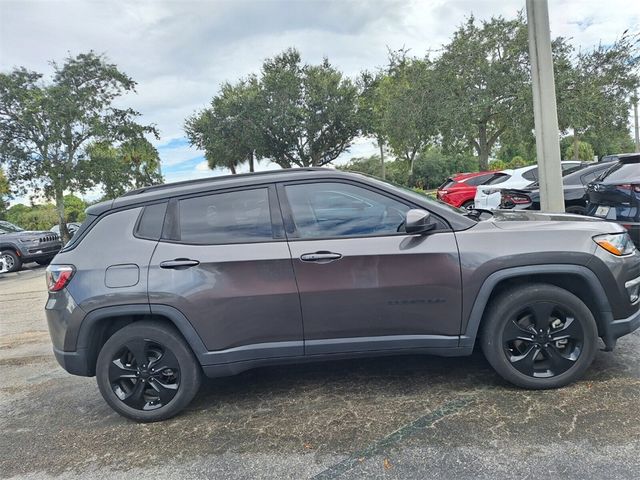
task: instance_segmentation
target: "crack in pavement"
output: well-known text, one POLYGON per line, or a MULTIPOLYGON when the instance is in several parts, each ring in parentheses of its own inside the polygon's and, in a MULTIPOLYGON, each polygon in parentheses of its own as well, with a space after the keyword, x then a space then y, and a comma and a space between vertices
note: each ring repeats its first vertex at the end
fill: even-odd
POLYGON ((324 470, 313 477, 313 480, 325 480, 337 478, 357 466, 365 459, 370 458, 387 450, 407 438, 434 425, 444 418, 457 413, 472 403, 474 399, 466 398, 459 398, 446 403, 428 414, 424 415, 405 425, 368 446, 353 453, 347 458, 340 462, 324 470))

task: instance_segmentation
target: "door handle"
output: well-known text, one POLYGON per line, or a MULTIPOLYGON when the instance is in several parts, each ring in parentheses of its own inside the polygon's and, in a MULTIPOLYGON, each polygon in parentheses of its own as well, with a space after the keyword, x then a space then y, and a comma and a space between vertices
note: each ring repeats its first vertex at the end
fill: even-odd
POLYGON ((306 262, 324 263, 328 263, 339 259, 343 256, 341 254, 332 252, 324 251, 318 251, 318 252, 302 254, 299 259, 306 262))
POLYGON ((164 261, 160 263, 160 267, 164 269, 186 269, 195 266, 199 265, 200 261, 184 258, 176 258, 178 259, 164 261))

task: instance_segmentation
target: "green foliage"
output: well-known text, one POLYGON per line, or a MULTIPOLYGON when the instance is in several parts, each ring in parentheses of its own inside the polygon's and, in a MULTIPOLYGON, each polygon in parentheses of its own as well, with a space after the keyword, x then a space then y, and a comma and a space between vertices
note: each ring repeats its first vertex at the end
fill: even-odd
POLYGON ((530 162, 529 162, 524 159, 520 156, 514 156, 508 164, 507 168, 511 169, 515 169, 524 167, 532 163, 530 162))
POLYGON ((48 230, 58 223, 58 220, 55 205, 51 204, 35 205, 30 207, 22 204, 16 204, 7 210, 6 216, 6 220, 26 230, 48 230))
POLYGON ((499 171, 504 170, 508 168, 510 168, 508 164, 501 160, 493 160, 495 161, 490 162, 488 166, 488 170, 493 171, 499 171))
POLYGON ((260 86, 255 76, 234 84, 225 83, 222 87, 218 95, 213 98, 209 107, 189 117, 185 123, 185 131, 191 144, 205 151, 205 156, 211 169, 220 168, 229 168, 233 174, 242 163, 248 162, 250 171, 254 171, 254 162, 257 150, 262 152, 263 132, 261 122, 261 114, 262 110, 260 86))
POLYGON ((120 141, 141 137, 146 133, 156 133, 154 128, 138 125, 135 120, 139 114, 133 110, 119 108, 114 105, 116 98, 134 90, 135 82, 102 56, 91 52, 66 58, 62 66, 52 62, 54 73, 51 82, 44 82, 42 74, 18 68, 9 73, 0 73, 0 162, 6 164, 9 180, 16 189, 24 192, 28 188, 42 192, 47 199, 55 199, 59 225, 64 241, 68 240, 63 199, 65 191, 83 191, 101 182, 101 171, 95 169, 86 152, 86 147, 95 141, 120 141))
MULTIPOLYGON (((590 144, 582 141, 578 141, 578 159, 584 161, 593 161, 594 157, 594 152, 590 144)), ((575 154, 573 141, 567 148, 565 152, 565 159, 570 160, 575 158, 574 155, 575 154)))
POLYGON ((106 141, 93 143, 87 147, 86 152, 92 164, 93 171, 100 172, 101 184, 104 191, 104 199, 113 199, 132 189, 162 183, 163 179, 160 173, 160 159, 157 151, 151 143, 143 138, 134 138, 115 146, 106 141))
POLYGON ((0 167, 0 219, 4 219, 6 214, 6 209, 8 206, 8 201, 10 197, 10 190, 8 181, 3 171, 0 167))
POLYGON ((86 216, 85 211, 87 207, 87 203, 79 197, 69 194, 64 196, 64 204, 68 222, 76 222, 80 223, 84 220, 86 216))
POLYGON ((437 96, 442 122, 441 131, 445 145, 454 145, 457 141, 472 146, 478 156, 480 169, 487 169, 489 157, 492 149, 504 133, 510 130, 525 130, 522 120, 532 113, 529 73, 527 30, 524 19, 520 14, 515 20, 508 20, 498 17, 478 24, 473 16, 455 32, 451 41, 444 46, 444 52, 436 62, 436 75, 439 92, 437 96))
MULTIPOLYGON (((387 181, 407 187, 422 190, 430 190, 436 188, 452 175, 463 172, 471 172, 479 170, 477 159, 467 155, 449 155, 436 148, 430 148, 416 155, 413 176, 409 172, 409 164, 402 159, 386 162, 387 181)), ((352 158, 348 164, 337 167, 342 170, 364 173, 370 175, 379 176, 380 168, 380 157, 376 155, 366 158, 352 158)))

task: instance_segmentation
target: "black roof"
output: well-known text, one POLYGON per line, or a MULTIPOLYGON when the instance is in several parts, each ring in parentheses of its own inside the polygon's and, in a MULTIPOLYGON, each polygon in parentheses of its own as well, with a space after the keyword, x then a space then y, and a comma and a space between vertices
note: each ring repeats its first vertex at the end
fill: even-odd
POLYGON ((302 179, 321 174, 325 176, 343 176, 359 175, 330 168, 311 167, 307 168, 296 168, 273 170, 239 174, 218 176, 149 186, 130 191, 113 200, 109 200, 90 206, 87 210, 87 214, 98 215, 110 209, 162 200, 168 197, 224 188, 229 188, 248 185, 255 185, 295 179, 302 179))

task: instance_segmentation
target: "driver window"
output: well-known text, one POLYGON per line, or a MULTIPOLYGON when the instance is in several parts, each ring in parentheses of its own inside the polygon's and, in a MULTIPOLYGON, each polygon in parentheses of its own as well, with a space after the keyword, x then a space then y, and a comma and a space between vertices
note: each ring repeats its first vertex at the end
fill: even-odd
POLYGON ((317 238, 386 235, 392 235, 403 231, 403 224, 406 213, 410 207, 398 201, 364 188, 344 183, 330 182, 285 185, 285 189, 298 235, 302 238, 317 238))

